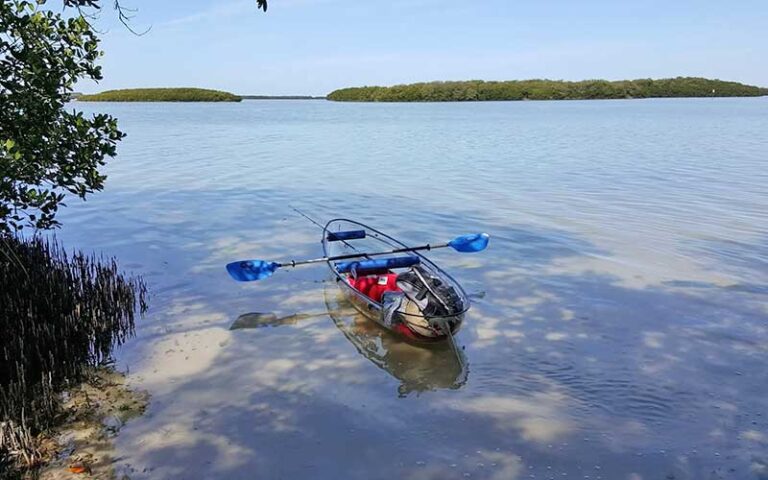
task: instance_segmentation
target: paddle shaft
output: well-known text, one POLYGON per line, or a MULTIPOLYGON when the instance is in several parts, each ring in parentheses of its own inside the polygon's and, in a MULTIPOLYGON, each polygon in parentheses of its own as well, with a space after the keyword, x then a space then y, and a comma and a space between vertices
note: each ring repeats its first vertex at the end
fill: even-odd
POLYGON ((329 257, 325 257, 300 261, 292 261, 281 263, 277 263, 278 267, 294 267, 300 265, 310 264, 330 261, 352 259, 352 258, 376 256, 416 251, 429 250, 448 247, 450 243, 445 243, 443 244, 434 245, 428 244, 415 247, 407 247, 383 252, 365 253, 358 253, 341 255, 329 257))

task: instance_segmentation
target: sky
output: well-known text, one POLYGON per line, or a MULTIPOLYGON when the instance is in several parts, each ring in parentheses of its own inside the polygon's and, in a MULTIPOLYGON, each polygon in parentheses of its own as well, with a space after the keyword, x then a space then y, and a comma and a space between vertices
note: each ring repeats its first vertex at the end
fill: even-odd
POLYGON ((731 80, 768 87, 768 0, 700 1, 680 0, 641 0, 270 0, 267 13, 257 10, 255 0, 120 0, 124 6, 136 9, 131 25, 136 31, 151 30, 138 37, 119 24, 116 13, 107 8, 95 22, 101 32, 103 79, 99 84, 83 83, 77 89, 87 93, 116 88, 193 86, 254 95, 324 95, 335 89, 349 86, 384 85, 439 80, 507 80, 537 78, 576 80, 599 78, 610 80, 694 76, 731 80))

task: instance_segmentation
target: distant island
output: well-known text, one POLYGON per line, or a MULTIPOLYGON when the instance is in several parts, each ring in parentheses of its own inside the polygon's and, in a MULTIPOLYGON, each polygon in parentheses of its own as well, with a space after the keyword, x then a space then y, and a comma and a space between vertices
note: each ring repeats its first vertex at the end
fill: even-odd
POLYGON ((768 95, 768 89, 734 82, 692 77, 679 77, 667 79, 644 79, 617 81, 596 80, 574 81, 559 81, 540 79, 512 81, 484 81, 478 80, 419 83, 386 87, 370 86, 339 89, 329 94, 327 98, 334 101, 369 102, 440 102, 465 101, 557 100, 602 99, 700 97, 747 97, 768 95))
POLYGON ((280 96, 270 95, 240 95, 241 98, 247 100, 324 100, 327 98, 324 96, 316 96, 294 95, 284 95, 280 96))
POLYGON ((226 92, 214 90, 197 88, 139 88, 137 89, 131 89, 111 90, 89 95, 84 94, 76 97, 76 101, 113 102, 240 102, 242 97, 226 92))

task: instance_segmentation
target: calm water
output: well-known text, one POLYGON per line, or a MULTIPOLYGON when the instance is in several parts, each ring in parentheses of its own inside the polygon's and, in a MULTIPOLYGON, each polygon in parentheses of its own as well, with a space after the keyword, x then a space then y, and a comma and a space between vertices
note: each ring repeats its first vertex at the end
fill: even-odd
POLYGON ((120 365, 130 370, 133 383, 153 394, 148 415, 127 425, 117 439, 119 469, 133 478, 492 479, 540 478, 641 479, 767 479, 768 465, 768 99, 731 99, 387 105, 289 101, 247 101, 240 104, 80 104, 79 108, 116 114, 128 135, 108 168, 107 189, 83 204, 73 200, 61 217, 65 227, 57 234, 68 245, 116 255, 127 269, 145 276, 152 288, 152 310, 138 327, 138 336, 120 351, 120 365), (286 259, 319 256, 319 229, 291 210, 291 205, 322 221, 341 216, 361 220, 412 243, 445 240, 462 233, 485 231, 493 235, 490 249, 476 256, 436 251, 432 256, 463 283, 475 302, 457 338, 465 364, 462 369, 450 348, 422 349, 400 342, 353 314, 322 266, 280 272, 268 281, 242 285, 228 279, 223 264, 242 258, 286 259))

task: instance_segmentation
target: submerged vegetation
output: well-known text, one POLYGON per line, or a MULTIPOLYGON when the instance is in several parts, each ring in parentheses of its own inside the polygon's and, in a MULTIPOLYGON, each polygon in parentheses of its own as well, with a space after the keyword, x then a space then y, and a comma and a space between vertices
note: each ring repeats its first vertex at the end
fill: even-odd
POLYGON ((215 90, 195 88, 139 88, 135 89, 112 90, 90 95, 82 95, 76 99, 82 101, 125 102, 238 102, 243 99, 236 95, 226 92, 215 90))
POLYGON ((119 272, 115 259, 98 258, 77 252, 69 256, 58 243, 38 237, 27 239, 5 234, 0 237, 0 356, 0 471, 13 465, 35 466, 42 459, 36 437, 55 426, 61 406, 61 391, 81 381, 89 369, 109 361, 112 350, 133 335, 135 314, 146 310, 146 288, 142 278, 127 277, 119 272))
POLYGON ((531 80, 511 81, 484 81, 478 80, 468 81, 420 83, 387 87, 372 86, 340 89, 329 94, 327 99, 337 101, 383 102, 434 102, 459 101, 551 100, 647 98, 682 97, 731 97, 768 95, 768 89, 732 82, 692 77, 677 77, 677 78, 653 80, 645 79, 618 81, 594 80, 576 81, 531 80))

